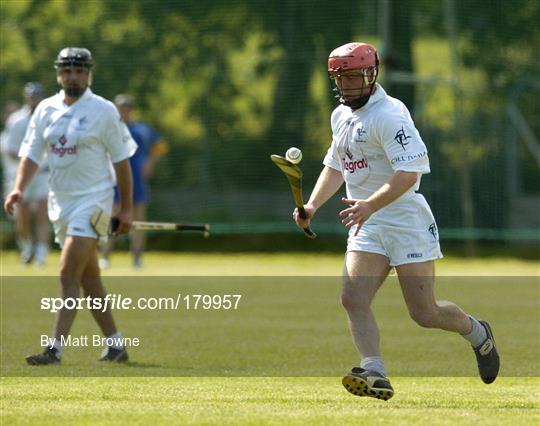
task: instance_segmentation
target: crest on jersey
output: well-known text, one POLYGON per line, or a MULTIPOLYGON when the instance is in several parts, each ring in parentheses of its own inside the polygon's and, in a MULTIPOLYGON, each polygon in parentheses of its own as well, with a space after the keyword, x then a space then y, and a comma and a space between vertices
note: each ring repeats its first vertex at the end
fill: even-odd
POLYGON ((83 131, 87 130, 86 125, 88 124, 88 120, 87 116, 84 116, 78 119, 78 125, 76 130, 81 131, 83 131))
POLYGON ((403 128, 403 126, 401 126, 401 128, 396 134, 394 138, 395 141, 405 150, 406 150, 405 146, 409 144, 409 143, 408 139, 412 138, 406 134, 403 128))
POLYGON ((367 132, 361 124, 360 126, 356 128, 353 138, 353 141, 357 143, 363 143, 367 142, 366 135, 367 137, 367 132))

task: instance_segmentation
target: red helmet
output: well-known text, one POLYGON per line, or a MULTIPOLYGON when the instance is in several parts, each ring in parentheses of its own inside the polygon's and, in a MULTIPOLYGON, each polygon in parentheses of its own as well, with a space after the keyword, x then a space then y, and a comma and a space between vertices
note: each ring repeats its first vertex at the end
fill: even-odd
POLYGON ((364 94, 355 99, 346 99, 345 91, 337 87, 333 89, 339 93, 338 97, 340 102, 354 109, 358 108, 365 104, 374 90, 378 72, 379 60, 376 48, 369 44, 358 42, 355 42, 346 44, 335 49, 330 54, 328 60, 328 71, 331 78, 335 81, 340 79, 342 75, 351 74, 357 74, 363 77, 363 84, 351 90, 361 90, 364 94))
POLYGON ((335 49, 330 53, 328 61, 328 72, 333 73, 354 70, 378 68, 379 62, 377 51, 372 45, 366 43, 356 42, 346 44, 335 49))

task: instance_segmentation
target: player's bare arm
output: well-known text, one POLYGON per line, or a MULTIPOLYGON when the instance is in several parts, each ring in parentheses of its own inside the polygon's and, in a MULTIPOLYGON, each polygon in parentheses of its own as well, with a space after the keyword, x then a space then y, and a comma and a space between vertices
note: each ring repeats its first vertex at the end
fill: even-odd
POLYGON ((14 205, 22 201, 22 194, 38 170, 38 165, 28 157, 23 157, 20 162, 14 188, 6 198, 4 206, 5 211, 10 215, 12 215, 14 211, 14 205))
POLYGON ((411 172, 397 171, 387 183, 365 200, 359 199, 352 199, 342 198, 342 202, 350 207, 341 211, 339 214, 342 219, 342 223, 349 228, 355 225, 358 225, 355 235, 356 235, 364 222, 374 213, 396 200, 411 188, 417 182, 417 172, 411 172))
POLYGON ((293 217, 299 227, 307 227, 318 209, 335 194, 344 182, 341 172, 330 167, 325 166, 320 174, 309 200, 304 207, 307 215, 307 219, 300 219, 297 208, 293 211, 293 217))
POLYGON ((145 178, 149 179, 153 173, 156 164, 162 156, 163 157, 168 151, 168 143, 163 139, 159 139, 150 149, 150 155, 147 162, 144 165, 143 170, 143 174, 145 178))
POLYGON ((133 188, 132 181, 132 175, 129 158, 113 164, 116 172, 118 189, 120 198, 120 206, 118 214, 116 216, 119 221, 119 225, 116 234, 123 234, 129 232, 132 221, 132 192, 133 188))

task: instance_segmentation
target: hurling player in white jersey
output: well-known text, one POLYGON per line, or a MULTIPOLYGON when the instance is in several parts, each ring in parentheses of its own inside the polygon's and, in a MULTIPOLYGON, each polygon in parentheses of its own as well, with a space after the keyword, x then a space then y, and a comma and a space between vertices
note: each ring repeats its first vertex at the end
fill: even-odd
POLYGON ((343 379, 343 384, 348 391, 358 396, 369 396, 386 400, 392 397, 394 392, 386 373, 379 346, 379 331, 371 306, 373 298, 393 267, 395 267, 407 308, 413 320, 423 327, 435 328, 458 333, 470 342, 476 355, 480 376, 485 383, 492 383, 498 375, 499 359, 489 325, 467 314, 452 302, 434 300, 434 260, 442 257, 439 245, 436 223, 424 197, 417 193, 422 175, 430 172, 427 150, 403 102, 389 96, 376 81, 379 64, 377 52, 373 46, 363 43, 348 43, 332 51, 328 60, 328 71, 339 95, 340 105, 332 112, 331 123, 333 136, 332 143, 324 160, 324 167, 305 207, 308 219, 301 219, 296 209, 292 217, 301 228, 307 227, 319 208, 345 183, 347 196, 341 200, 347 206, 339 214, 349 233, 345 258, 342 303, 348 315, 351 334, 360 356, 360 366, 352 369, 343 379))
MULTIPOLYGON (((27 264, 35 260, 36 264, 41 265, 45 264, 49 248, 49 224, 47 216, 48 181, 48 165, 43 160, 36 174, 26 189, 23 195, 23 200, 18 207, 15 216, 16 230, 21 262, 27 264), (32 218, 35 223, 35 242, 32 238, 32 218)), ((4 175, 4 194, 6 197, 13 187, 19 162, 18 153, 26 132, 32 113, 45 95, 45 88, 39 82, 29 82, 24 86, 23 93, 25 105, 10 115, 6 122, 6 126, 1 136, 2 163, 4 175)))
MULTIPOLYGON (((79 298, 81 286, 85 296, 103 301, 107 293, 101 281, 97 253, 98 239, 106 239, 113 202, 114 186, 118 185, 120 195, 119 226, 117 233, 128 233, 132 219, 132 184, 129 157, 136 151, 136 145, 132 139, 115 106, 109 101, 92 93, 90 89, 93 61, 90 51, 84 48, 68 47, 61 50, 55 62, 57 80, 62 89, 58 94, 42 101, 35 110, 19 153, 21 159, 13 191, 7 196, 4 207, 8 214, 12 214, 15 204, 20 202, 24 191, 46 152, 50 169, 49 218, 53 224, 56 240, 62 248, 60 264, 61 299, 79 298)), ((63 348, 61 343, 67 339, 77 310, 62 308, 57 315, 52 338, 43 353, 26 357, 27 362, 32 365, 60 363, 63 348)), ((108 341, 117 342, 116 346, 107 346, 100 360, 107 361, 126 361, 127 355, 122 336, 117 329, 110 309, 98 310, 92 308, 91 313, 108 341)))

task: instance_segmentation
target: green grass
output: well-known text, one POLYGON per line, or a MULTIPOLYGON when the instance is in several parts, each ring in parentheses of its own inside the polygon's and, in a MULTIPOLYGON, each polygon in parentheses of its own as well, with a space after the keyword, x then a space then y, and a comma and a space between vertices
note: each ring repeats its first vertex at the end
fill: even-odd
MULTIPOLYGON (((109 292, 134 298, 203 293, 239 293, 243 295, 238 311, 145 311, 137 309, 114 312, 125 336, 141 337, 141 347, 129 349, 132 361, 126 365, 100 365, 96 361, 100 348, 67 348, 61 367, 31 368, 22 361, 27 352, 37 349, 40 334, 49 332, 54 315, 39 309, 40 297, 57 296, 56 254, 45 270, 18 266, 14 252, 2 255, 1 318, 2 424, 52 424, 59 420, 73 424, 353 424, 366 421, 388 424, 536 424, 540 418, 540 330, 538 262, 507 258, 467 260, 449 257, 438 263, 437 297, 455 301, 468 311, 491 321, 502 358, 501 375, 493 385, 485 386, 476 375, 474 355, 464 340, 450 333, 421 329, 410 321, 394 276, 389 278, 373 305, 381 327, 382 349, 397 395, 389 402, 352 397, 340 385, 340 375, 357 361, 339 299, 342 256, 286 254, 185 254, 149 253, 142 272, 131 270, 128 255, 115 253, 113 268, 105 273, 109 292)), ((91 335, 98 332, 88 312, 79 312, 72 335, 91 335)))
MULTIPOLYGON (((183 276, 187 275, 210 276, 222 275, 231 276, 281 276, 285 275, 308 276, 335 276, 342 272, 343 254, 328 254, 278 253, 274 254, 264 253, 209 253, 190 253, 152 252, 145 255, 145 267, 141 270, 134 270, 126 253, 114 253, 111 260, 112 268, 104 272, 104 276, 121 276, 138 275, 183 276)), ((501 256, 484 259, 447 256, 437 262, 437 274, 449 276, 540 276, 540 262, 536 261, 501 256)), ((3 276, 15 276, 58 275, 58 251, 53 252, 46 268, 27 267, 18 263, 16 252, 11 251, 1 253, 0 268, 3 276)))
POLYGON ((486 425, 515 425, 538 424, 538 380, 505 378, 488 387, 475 378, 397 378, 393 380, 397 395, 389 402, 351 397, 342 387, 338 378, 89 378, 76 379, 56 378, 9 378, 3 380, 4 424, 28 423, 47 424, 69 423, 74 424, 149 424, 294 425, 357 424, 379 424, 486 425))

